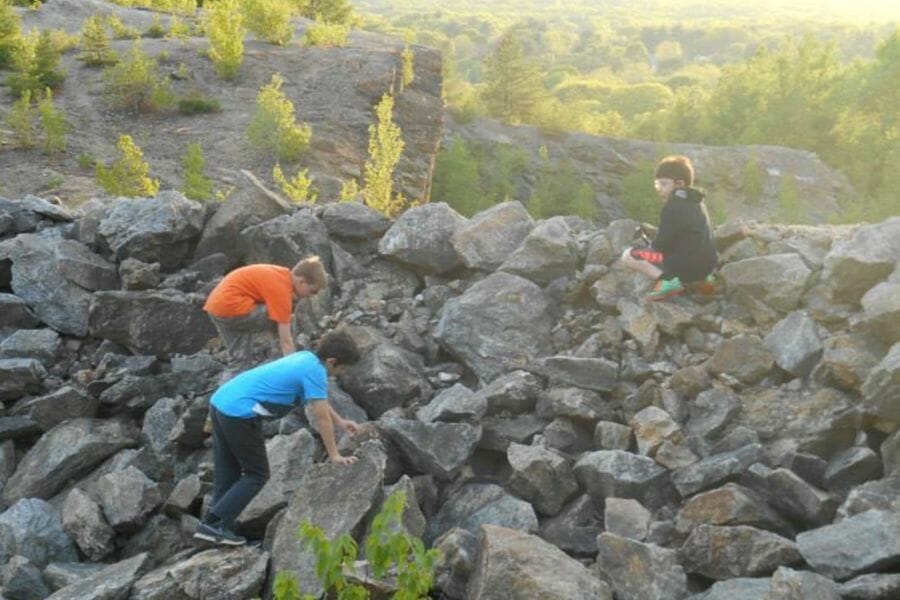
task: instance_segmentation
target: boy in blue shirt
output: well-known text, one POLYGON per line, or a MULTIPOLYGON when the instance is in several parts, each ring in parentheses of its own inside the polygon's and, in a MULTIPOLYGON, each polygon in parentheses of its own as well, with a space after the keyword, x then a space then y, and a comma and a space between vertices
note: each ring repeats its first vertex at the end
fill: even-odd
POLYGON ((330 461, 337 464, 350 465, 358 460, 353 456, 343 456, 338 452, 334 431, 335 425, 353 437, 358 431, 357 423, 341 418, 328 403, 328 375, 338 376, 345 366, 355 364, 359 358, 359 351, 353 339, 346 332, 332 332, 323 337, 316 352, 300 351, 241 373, 221 386, 210 398, 210 411, 213 427, 214 487, 211 507, 196 529, 195 538, 224 545, 238 546, 246 543, 246 539, 232 532, 233 524, 240 513, 263 487, 269 477, 269 467, 261 421, 265 418, 279 418, 287 414, 296 406, 309 404, 315 426, 320 434, 330 461))

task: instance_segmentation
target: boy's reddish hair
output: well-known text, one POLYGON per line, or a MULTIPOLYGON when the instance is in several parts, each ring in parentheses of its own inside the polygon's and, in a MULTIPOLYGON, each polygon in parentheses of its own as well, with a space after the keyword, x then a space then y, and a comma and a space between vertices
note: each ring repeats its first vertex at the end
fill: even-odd
POLYGON ((694 181, 694 170, 691 162, 688 157, 681 155, 672 155, 661 159, 657 165, 654 177, 657 179, 668 178, 676 181, 679 180, 683 181, 687 187, 692 186, 694 181))

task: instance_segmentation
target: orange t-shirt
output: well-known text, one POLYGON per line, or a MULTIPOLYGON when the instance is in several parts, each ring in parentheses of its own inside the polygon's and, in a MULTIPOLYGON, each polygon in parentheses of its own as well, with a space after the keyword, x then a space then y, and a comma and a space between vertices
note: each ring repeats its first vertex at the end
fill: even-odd
POLYGON ((213 289, 203 307, 205 311, 217 317, 224 318, 244 316, 252 312, 258 304, 265 303, 269 319, 278 323, 289 323, 292 316, 293 289, 290 269, 281 266, 265 264, 253 264, 233 270, 213 289))

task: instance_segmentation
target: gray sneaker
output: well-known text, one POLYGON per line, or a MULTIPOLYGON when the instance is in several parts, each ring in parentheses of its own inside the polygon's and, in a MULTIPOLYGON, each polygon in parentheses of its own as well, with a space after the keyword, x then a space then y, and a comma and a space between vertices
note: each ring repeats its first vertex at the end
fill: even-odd
POLYGON ((234 546, 246 545, 246 538, 238 535, 224 527, 200 522, 193 537, 202 540, 221 545, 234 546))

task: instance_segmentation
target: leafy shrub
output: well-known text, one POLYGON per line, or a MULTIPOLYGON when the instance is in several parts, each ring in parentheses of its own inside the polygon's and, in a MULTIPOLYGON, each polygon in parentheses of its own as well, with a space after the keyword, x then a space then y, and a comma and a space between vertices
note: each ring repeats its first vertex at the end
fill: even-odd
POLYGON ((58 69, 61 52, 54 40, 52 32, 45 29, 38 33, 33 31, 28 35, 22 37, 19 49, 14 56, 13 65, 16 72, 8 77, 7 84, 12 92, 16 95, 21 95, 26 89, 36 94, 47 88, 55 89, 65 80, 65 72, 58 69))
POLYGON ((244 37, 246 32, 243 13, 240 9, 239 0, 216 0, 205 5, 206 14, 205 26, 210 42, 210 48, 208 54, 213 63, 218 75, 222 78, 228 80, 234 79, 238 74, 243 63, 244 37))
POLYGON ((169 30, 165 37, 168 39, 174 39, 183 40, 188 38, 191 33, 190 25, 176 16, 171 16, 169 23, 169 30))
POLYGON ((211 182, 204 173, 204 160, 200 143, 194 142, 188 145, 186 153, 182 159, 183 179, 183 187, 182 191, 187 198, 200 201, 209 200, 213 195, 213 187, 211 182))
POLYGON ((70 126, 65 118, 65 115, 54 107, 51 90, 47 87, 43 96, 38 103, 38 111, 43 131, 43 149, 48 154, 53 154, 65 150, 66 146, 66 134, 69 130, 70 126))
POLYGON ((85 20, 81 33, 81 46, 82 52, 79 57, 87 66, 103 66, 114 64, 117 60, 117 56, 111 48, 103 17, 96 15, 85 20))
POLYGON ((401 77, 402 89, 404 89, 412 83, 414 79, 414 53, 407 45, 401 53, 401 59, 402 63, 401 70, 401 77))
POLYGON ((349 31, 349 26, 338 23, 332 23, 320 21, 316 21, 308 26, 304 39, 304 45, 309 46, 342 47, 346 45, 349 31))
POLYGON ((124 24, 118 16, 111 14, 107 16, 107 25, 112 31, 114 39, 138 39, 140 36, 140 32, 134 27, 124 24))
POLYGON ((479 167, 477 160, 466 141, 461 138, 456 138, 448 149, 438 154, 435 163, 431 194, 432 201, 445 202, 465 216, 470 217, 494 204, 484 193, 480 184, 479 167))
POLYGON ((199 90, 192 90, 178 100, 177 105, 179 113, 187 115, 213 113, 221 111, 221 103, 215 98, 209 98, 205 96, 199 90))
POLYGON ((352 8, 349 3, 349 0, 292 0, 296 6, 300 15, 307 18, 323 21, 330 23, 347 24, 349 25, 352 19, 352 8))
POLYGON ((150 112, 158 110, 173 103, 168 79, 160 76, 157 61, 146 54, 142 49, 139 41, 135 41, 129 52, 118 64, 106 68, 104 73, 105 85, 105 92, 115 106, 132 110, 136 112, 150 112))
POLYGON ((794 176, 785 173, 777 199, 778 207, 778 212, 777 216, 780 221, 784 223, 800 223, 802 219, 802 213, 800 199, 796 187, 796 181, 794 176))
POLYGON ((351 179, 343 182, 339 195, 341 201, 353 201, 357 199, 360 193, 360 190, 356 179, 351 179))
POLYGON ((244 5, 247 27, 257 38, 279 46, 285 46, 290 43, 293 36, 294 28, 291 19, 293 12, 293 8, 289 0, 245 0, 244 5))
POLYGON ((296 203, 314 203, 317 198, 318 192, 313 189, 311 180, 306 169, 300 169, 292 179, 287 179, 284 175, 279 164, 276 164, 273 170, 273 176, 276 182, 281 186, 282 190, 289 199, 296 203))
POLYGON ((14 102, 9 112, 6 117, 6 122, 12 131, 12 141, 15 146, 19 148, 30 148, 35 146, 34 118, 35 118, 34 108, 32 102, 32 92, 29 90, 24 90, 18 100, 14 102))
POLYGON ((18 14, 10 5, 7 0, 0 0, 0 69, 11 65, 15 54, 21 43, 21 19, 18 14))
POLYGON ((98 162, 96 166, 97 183, 109 194, 115 196, 138 197, 148 197, 153 196, 159 191, 159 181, 149 177, 149 165, 144 161, 142 152, 129 135, 120 135, 117 145, 120 156, 109 168, 98 162))
POLYGON ((576 215, 586 219, 594 219, 597 215, 597 208, 594 188, 580 177, 570 163, 565 162, 560 164, 552 164, 542 169, 531 197, 528 202, 528 210, 536 219, 543 219, 559 215, 576 215))
POLYGON ((145 37, 154 38, 162 38, 166 36, 166 30, 162 23, 160 16, 158 14, 153 16, 151 24, 145 32, 145 37))
POLYGON ((369 126, 369 157, 365 163, 363 175, 364 183, 362 195, 367 205, 389 217, 394 217, 406 207, 407 201, 399 194, 393 195, 393 172, 401 156, 404 146, 400 128, 392 122, 393 97, 389 94, 385 93, 375 110, 377 122, 369 126))
POLYGON ((261 88, 258 94, 255 114, 247 130, 247 135, 251 145, 263 151, 272 152, 281 160, 292 162, 298 159, 307 148, 313 132, 308 124, 297 124, 293 105, 281 90, 283 78, 276 72, 272 77, 271 83, 261 88))

